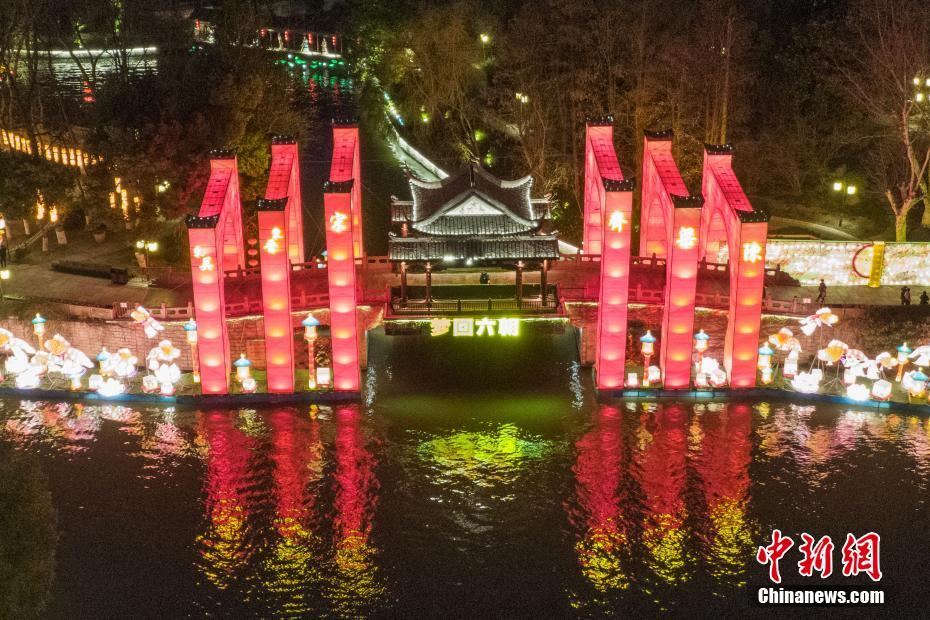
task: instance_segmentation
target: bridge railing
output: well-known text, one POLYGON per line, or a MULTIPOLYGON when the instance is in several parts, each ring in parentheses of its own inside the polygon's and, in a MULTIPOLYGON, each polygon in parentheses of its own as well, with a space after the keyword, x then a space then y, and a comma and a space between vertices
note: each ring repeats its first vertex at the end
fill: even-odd
POLYGON ((549 297, 545 302, 540 299, 458 299, 410 300, 404 301, 397 299, 391 300, 391 309, 394 315, 430 315, 502 313, 541 314, 552 314, 558 312, 560 303, 556 297, 549 297))

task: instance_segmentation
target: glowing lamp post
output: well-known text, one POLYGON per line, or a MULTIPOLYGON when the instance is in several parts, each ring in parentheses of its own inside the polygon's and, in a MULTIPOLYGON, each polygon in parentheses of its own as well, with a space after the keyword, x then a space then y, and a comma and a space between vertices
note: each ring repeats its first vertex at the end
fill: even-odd
POLYGON ((905 341, 903 344, 897 347, 897 353, 898 369, 896 381, 900 382, 902 380, 904 369, 908 362, 908 357, 912 350, 905 341))
POLYGON ((710 336, 702 329, 694 335, 694 349, 698 354, 697 365, 699 369, 703 358, 703 354, 708 348, 710 336))
POLYGON ((36 335, 39 347, 41 350, 43 343, 43 336, 46 330, 46 319, 37 313, 34 319, 32 319, 33 330, 35 335, 36 335))
POLYGON ((106 376, 107 372, 105 369, 108 365, 111 355, 109 351, 104 346, 96 357, 96 360, 98 364, 99 371, 101 376, 106 376))
POLYGON ((317 336, 317 328, 321 323, 311 314, 310 314, 300 323, 304 328, 304 337, 308 346, 308 388, 312 390, 317 388, 316 374, 315 351, 315 343, 317 336))
POLYGON ((150 283, 149 272, 149 258, 151 253, 157 252, 159 245, 157 241, 137 240, 135 245, 137 252, 143 255, 145 277, 146 283, 150 283))
POLYGON ((251 378, 251 370, 252 362, 246 358, 245 354, 242 353, 239 359, 234 362, 234 366, 236 370, 236 374, 237 380, 241 383, 250 378, 251 378))
POLYGON ((650 360, 654 352, 654 347, 656 339, 651 333, 651 331, 647 330, 646 334, 640 338, 641 346, 641 350, 644 357, 644 372, 643 387, 650 387, 650 379, 649 372, 650 360))
POLYGON ((5 295, 3 287, 3 282, 9 280, 11 276, 10 270, 6 269, 2 269, 0 272, 0 300, 2 300, 5 295))
POLYGON ((183 325, 186 339, 191 349, 192 367, 192 378, 195 385, 200 383, 199 361, 197 349, 198 336, 197 329, 197 325, 195 319, 191 319, 183 325))
POLYGON ((774 350, 765 343, 758 349, 758 362, 757 364, 761 374, 761 382, 764 384, 770 384, 772 381, 772 358, 774 354, 774 350))

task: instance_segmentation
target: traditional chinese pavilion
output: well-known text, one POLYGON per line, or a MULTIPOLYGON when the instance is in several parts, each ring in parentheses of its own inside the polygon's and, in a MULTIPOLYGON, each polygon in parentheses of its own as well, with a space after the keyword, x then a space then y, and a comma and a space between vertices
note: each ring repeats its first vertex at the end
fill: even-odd
POLYGON ((479 270, 485 268, 515 269, 518 299, 522 296, 522 275, 525 270, 540 270, 541 297, 545 302, 548 261, 559 259, 557 234, 551 229, 551 212, 548 198, 531 198, 533 179, 529 176, 513 181, 500 180, 473 162, 468 167, 440 181, 428 182, 411 176, 409 181, 412 200, 404 201, 393 199, 391 207, 392 230, 389 237, 389 257, 401 273, 403 297, 406 301, 407 271, 426 273, 426 298, 430 299, 431 274, 432 270, 463 267, 479 270))

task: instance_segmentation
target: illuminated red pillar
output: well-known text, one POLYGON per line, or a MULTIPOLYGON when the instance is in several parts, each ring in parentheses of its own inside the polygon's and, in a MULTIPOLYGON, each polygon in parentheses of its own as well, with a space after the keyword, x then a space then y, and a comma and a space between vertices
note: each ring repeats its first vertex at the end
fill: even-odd
POLYGON ((596 375, 597 388, 603 390, 622 388, 624 384, 625 363, 631 244, 632 192, 634 184, 632 180, 618 181, 604 180, 605 196, 602 227, 604 238, 601 256, 600 295, 598 310, 598 329, 596 375))
POLYGON ((662 334, 660 345, 660 365, 663 370, 665 388, 677 389, 690 387, 691 377, 691 359, 698 263, 700 249, 698 243, 702 201, 700 197, 681 197, 673 196, 674 208, 671 215, 673 236, 667 255, 665 294, 662 334))
POLYGON ((261 199, 257 201, 263 309, 264 339, 268 391, 272 393, 292 393, 294 389, 294 351, 290 285, 291 265, 288 257, 289 231, 286 215, 287 197, 275 200, 261 199))
POLYGON ((198 330, 198 352, 202 393, 215 395, 228 393, 230 366, 228 336, 224 313, 225 303, 222 269, 222 244, 217 227, 220 215, 206 217, 188 216, 186 221, 188 232, 191 255, 194 307, 198 330))
POLYGON ((740 215, 740 223, 736 256, 730 255, 730 298, 728 326, 726 336, 724 363, 732 388, 750 388, 756 385, 757 366, 765 269, 764 257, 767 234, 767 214, 753 212, 740 215))
POLYGON ((326 228, 326 243, 328 254, 328 275, 331 319, 330 323, 331 333, 334 389, 338 391, 358 392, 360 388, 360 379, 356 306, 356 281, 354 247, 352 227, 351 192, 354 180, 342 182, 327 182, 324 186, 324 221, 326 228))
POLYGON ((601 255, 603 235, 602 231, 604 203, 606 196, 604 181, 623 181, 623 176, 616 155, 613 143, 613 117, 608 115, 603 117, 593 117, 586 119, 585 156, 585 166, 583 254, 601 255))
POLYGON ((724 354, 724 364, 731 386, 737 388, 755 387, 765 270, 765 253, 768 217, 767 212, 754 210, 742 189, 732 167, 732 146, 705 145, 705 150, 702 189, 705 201, 704 213, 702 217, 702 244, 706 246, 715 222, 720 218, 725 229, 729 251, 730 279, 730 300, 724 354))

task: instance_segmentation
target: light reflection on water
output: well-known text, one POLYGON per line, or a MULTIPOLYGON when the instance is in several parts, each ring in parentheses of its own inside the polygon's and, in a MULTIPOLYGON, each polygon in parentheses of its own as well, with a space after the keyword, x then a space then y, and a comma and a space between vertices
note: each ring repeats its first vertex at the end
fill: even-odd
MULTIPOLYGON (((293 615, 595 615, 620 610, 649 615, 665 611, 685 613, 696 604, 749 610, 746 584, 760 584, 763 571, 753 560, 755 548, 776 527, 839 537, 871 528, 883 534, 883 570, 897 592, 920 592, 920 569, 930 545, 925 529, 928 513, 925 497, 930 457, 930 420, 914 416, 782 403, 684 404, 596 403, 565 381, 555 388, 508 395, 484 393, 469 399, 383 394, 364 406, 208 411, 16 401, 1 402, 2 437, 20 452, 35 455, 49 479, 61 529, 56 580, 51 592, 50 613, 58 617, 79 606, 92 615, 128 615, 143 602, 166 614, 242 613, 293 615)), ((782 564, 789 580, 797 572, 782 564)))

